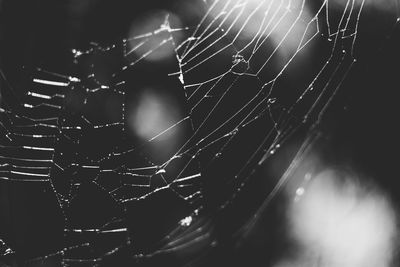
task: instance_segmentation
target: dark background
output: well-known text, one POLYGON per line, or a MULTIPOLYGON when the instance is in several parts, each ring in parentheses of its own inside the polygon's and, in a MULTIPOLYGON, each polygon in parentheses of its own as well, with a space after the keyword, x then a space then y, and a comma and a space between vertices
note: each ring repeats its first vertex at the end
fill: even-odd
MULTIPOLYGON (((400 200, 400 191, 398 187, 399 143, 399 103, 398 92, 400 88, 399 64, 400 60, 400 28, 395 14, 389 15, 378 10, 368 10, 362 14, 356 50, 357 62, 343 85, 324 119, 321 129, 324 134, 325 155, 331 165, 349 166, 361 175, 371 178, 391 194, 397 204, 400 200)), ((130 23, 142 13, 157 8, 176 10, 179 5, 176 1, 133 1, 117 0, 113 1, 97 0, 82 1, 78 0, 61 1, 45 0, 2 0, 0 4, 0 66, 8 79, 21 96, 25 91, 23 77, 36 66, 62 73, 70 73, 76 71, 72 60, 71 49, 76 48, 86 49, 91 41, 106 45, 124 38, 129 30, 130 23)), ((231 255, 234 246, 229 243, 212 254, 202 264, 209 266, 225 265, 239 266, 243 263, 249 263, 249 258, 255 264, 259 259, 266 263, 278 248, 272 249, 270 253, 262 253, 265 247, 274 247, 267 241, 259 243, 248 241, 235 256, 231 255)), ((58 226, 53 229, 39 227, 36 234, 51 243, 58 239, 58 226)), ((33 238, 29 232, 20 235, 20 242, 26 242, 35 252, 35 246, 46 247, 45 242, 33 238)), ((266 216, 272 228, 277 211, 272 210, 266 216)), ((30 216, 47 216, 42 214, 32 214, 20 219, 14 225, 24 224, 22 220, 26 219, 30 216)), ((18 202, 19 196, 14 196, 14 201, 18 202)), ((279 204, 275 204, 275 209, 279 210, 279 204)), ((258 202, 264 197, 261 193, 258 202)), ((55 218, 55 226, 59 223, 55 218)))

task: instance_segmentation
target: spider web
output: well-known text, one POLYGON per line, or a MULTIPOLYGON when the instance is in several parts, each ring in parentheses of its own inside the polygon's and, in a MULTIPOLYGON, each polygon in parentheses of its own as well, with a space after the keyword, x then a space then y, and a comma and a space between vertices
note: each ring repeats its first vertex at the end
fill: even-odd
MULTIPOLYGON (((201 3, 206 13, 196 24, 185 27, 176 26, 167 13, 162 23, 150 31, 135 35, 108 46, 92 43, 86 50, 72 49, 72 56, 78 71, 73 74, 62 74, 40 68, 30 72, 26 95, 18 97, 2 71, 2 101, 1 105, 0 182, 4 198, 25 192, 27 201, 38 194, 44 195, 38 200, 46 209, 38 214, 55 213, 57 218, 47 222, 61 227, 63 233, 50 245, 38 252, 27 249, 31 244, 24 245, 12 241, 12 233, 0 240, 1 255, 18 255, 23 263, 33 265, 56 262, 65 266, 102 266, 119 257, 127 257, 135 263, 142 263, 157 255, 187 253, 182 257, 190 259, 219 244, 214 221, 235 202, 251 179, 260 179, 256 172, 276 154, 294 135, 312 136, 356 61, 358 29, 365 1, 337 1, 247 0, 214 0, 201 3), (172 90, 174 97, 181 100, 183 112, 169 124, 144 139, 132 134, 129 112, 136 104, 138 83, 147 84, 145 76, 158 79, 172 90), (148 59, 164 49, 172 51, 173 63, 163 66, 155 78, 148 68, 157 64, 148 59), (159 152, 177 133, 181 133, 179 141, 172 144, 166 152, 159 152), (112 99, 111 114, 104 112, 105 103, 112 99), (319 56, 312 56, 317 48, 319 56)), ((255 219, 249 215, 226 229, 228 236, 246 223, 247 230, 255 219)), ((271 181, 267 200, 274 198, 286 179, 284 174, 280 180, 271 181)), ((300 155, 312 141, 308 138, 298 150, 300 155)), ((1 227, 11 227, 5 222, 1 227)))

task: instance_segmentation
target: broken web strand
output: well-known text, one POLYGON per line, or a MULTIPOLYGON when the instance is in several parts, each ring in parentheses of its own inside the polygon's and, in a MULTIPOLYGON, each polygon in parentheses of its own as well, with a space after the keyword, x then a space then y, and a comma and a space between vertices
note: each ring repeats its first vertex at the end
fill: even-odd
MULTIPOLYGON (((286 66, 290 63, 289 61, 288 64, 286 66)), ((282 70, 281 74, 283 72, 282 70)), ((285 36, 286 38, 286 35, 285 36)), ((284 40, 284 39, 283 38, 283 40, 284 40)), ((190 70, 190 69, 189 68, 189 70, 190 70)), ((196 103, 196 105, 197 105, 197 104, 196 103)), ((201 127, 201 126, 200 125, 200 127, 201 127)))

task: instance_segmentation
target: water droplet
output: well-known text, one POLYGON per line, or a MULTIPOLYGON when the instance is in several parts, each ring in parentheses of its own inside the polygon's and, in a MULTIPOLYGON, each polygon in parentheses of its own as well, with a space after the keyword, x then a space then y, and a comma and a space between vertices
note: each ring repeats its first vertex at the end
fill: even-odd
POLYGON ((303 187, 299 187, 296 191, 296 195, 298 196, 302 196, 304 194, 305 190, 303 187))
POLYGON ((180 225, 183 226, 190 226, 191 223, 193 219, 192 216, 187 216, 189 217, 186 217, 180 221, 180 225))

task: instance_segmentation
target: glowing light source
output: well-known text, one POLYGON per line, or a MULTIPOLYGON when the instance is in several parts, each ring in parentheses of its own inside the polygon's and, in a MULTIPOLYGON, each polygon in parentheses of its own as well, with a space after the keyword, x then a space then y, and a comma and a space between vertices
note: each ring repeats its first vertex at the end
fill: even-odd
POLYGON ((289 266, 313 266, 318 261, 318 266, 343 267, 390 266, 395 238, 397 234, 395 213, 386 197, 377 190, 368 190, 358 184, 350 177, 341 178, 333 171, 324 171, 315 177, 310 183, 306 191, 298 189, 303 196, 290 206, 289 219, 293 236, 301 245, 302 256, 297 265, 286 264, 289 266))
POLYGON ((140 137, 147 140, 152 139, 172 126, 180 120, 180 113, 177 107, 178 105, 172 99, 165 95, 159 94, 152 90, 148 89, 143 92, 139 98, 139 102, 133 111, 130 117, 130 121, 131 127, 136 134, 140 137))
POLYGON ((144 60, 155 61, 165 60, 170 58, 175 55, 175 43, 179 43, 183 37, 182 31, 175 29, 179 29, 182 27, 182 23, 178 16, 172 13, 168 13, 164 11, 156 11, 144 18, 133 23, 129 33, 129 46, 130 50, 125 53, 129 54, 133 53, 143 58, 144 60))
POLYGON ((233 1, 224 0, 211 11, 214 18, 221 18, 233 25, 233 29, 240 34, 239 38, 247 40, 259 40, 259 44, 267 43, 271 43, 277 48, 277 52, 286 58, 286 59, 303 47, 312 36, 311 15, 304 1, 295 1, 285 0, 281 1, 271 0, 266 0, 262 1, 256 0, 251 0, 243 1, 239 0, 233 1))

